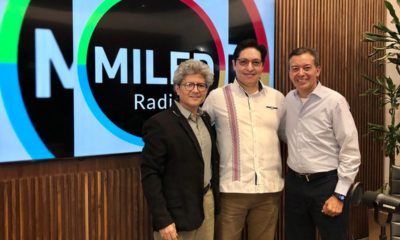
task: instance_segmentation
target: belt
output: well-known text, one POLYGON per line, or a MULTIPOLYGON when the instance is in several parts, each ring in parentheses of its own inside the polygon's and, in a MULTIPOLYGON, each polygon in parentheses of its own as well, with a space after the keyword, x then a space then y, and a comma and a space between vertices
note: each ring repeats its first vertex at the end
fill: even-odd
POLYGON ((324 177, 333 175, 337 175, 337 171, 336 169, 334 170, 324 172, 310 173, 300 173, 296 172, 293 170, 289 168, 288 168, 294 175, 300 178, 306 182, 310 182, 324 177))
POLYGON ((203 195, 205 195, 208 191, 208 189, 209 191, 211 187, 211 183, 207 184, 203 189, 203 195))

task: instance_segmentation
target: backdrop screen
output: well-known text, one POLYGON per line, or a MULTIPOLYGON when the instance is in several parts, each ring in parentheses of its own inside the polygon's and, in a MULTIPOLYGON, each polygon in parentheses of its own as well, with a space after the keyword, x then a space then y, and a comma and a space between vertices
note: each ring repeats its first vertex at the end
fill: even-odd
POLYGON ((173 72, 181 61, 192 58, 206 62, 215 73, 213 89, 233 81, 234 76, 231 64, 233 50, 238 42, 247 38, 253 38, 267 47, 268 51, 262 81, 273 86, 274 26, 274 0, 186 0, 176 1, 152 0, 0 0, 0 162, 47 159, 138 152, 142 149, 141 129, 144 121, 152 115, 169 107, 174 98, 172 84, 173 72))

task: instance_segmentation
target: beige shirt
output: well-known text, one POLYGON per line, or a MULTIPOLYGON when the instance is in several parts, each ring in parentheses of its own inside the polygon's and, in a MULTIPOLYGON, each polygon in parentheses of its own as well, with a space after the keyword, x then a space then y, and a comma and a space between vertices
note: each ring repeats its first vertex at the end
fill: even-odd
POLYGON ((186 118, 194 133, 200 146, 204 163, 204 186, 207 186, 210 182, 212 174, 211 173, 211 147, 212 149, 211 142, 211 138, 208 130, 205 124, 200 116, 203 110, 199 109, 197 116, 192 116, 193 114, 185 108, 178 102, 175 102, 184 117, 186 118))

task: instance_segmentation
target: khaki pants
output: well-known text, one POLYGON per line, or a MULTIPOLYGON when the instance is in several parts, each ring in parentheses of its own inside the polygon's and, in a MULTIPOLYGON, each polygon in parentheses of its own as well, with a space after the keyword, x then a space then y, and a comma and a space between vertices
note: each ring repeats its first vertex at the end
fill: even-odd
MULTIPOLYGON (((205 218, 202 224, 198 229, 191 231, 179 231, 178 234, 178 239, 181 240, 213 240, 214 238, 214 200, 213 195, 211 189, 204 195, 203 205, 205 218)), ((154 232, 154 240, 162 240, 161 236, 160 236, 159 232, 154 232)))
POLYGON ((240 240, 245 225, 247 225, 247 240, 273 240, 275 235, 276 228, 280 204, 281 191, 277 193, 248 194, 232 193, 221 193, 221 212, 218 217, 217 220, 216 236, 218 240, 240 240))

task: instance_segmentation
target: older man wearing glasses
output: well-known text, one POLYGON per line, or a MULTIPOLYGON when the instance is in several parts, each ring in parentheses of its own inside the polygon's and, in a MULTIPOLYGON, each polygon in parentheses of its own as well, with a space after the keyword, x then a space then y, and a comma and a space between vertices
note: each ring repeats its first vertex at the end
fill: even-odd
POLYGON ((145 143, 141 168, 143 189, 152 215, 154 234, 154 239, 173 240, 179 239, 192 240, 209 240, 214 238, 214 217, 219 208, 219 157, 215 142, 215 135, 212 131, 209 115, 201 110, 199 106, 203 103, 209 87, 213 81, 213 75, 207 65, 200 61, 188 60, 180 64, 174 75, 174 89, 180 100, 174 102, 171 108, 153 116, 143 126, 143 139, 145 143))
POLYGON ((221 206, 221 212, 218 218, 216 231, 218 239, 240 240, 244 226, 248 225, 247 239, 251 240, 260 239, 274 239, 279 209, 281 192, 284 186, 281 174, 281 161, 278 131, 284 97, 279 91, 264 85, 260 81, 266 55, 266 48, 253 40, 247 40, 238 44, 234 52, 232 64, 236 74, 236 78, 234 82, 224 87, 211 91, 202 108, 210 114, 211 120, 215 124, 217 132, 217 143, 221 155, 220 174, 221 206))

